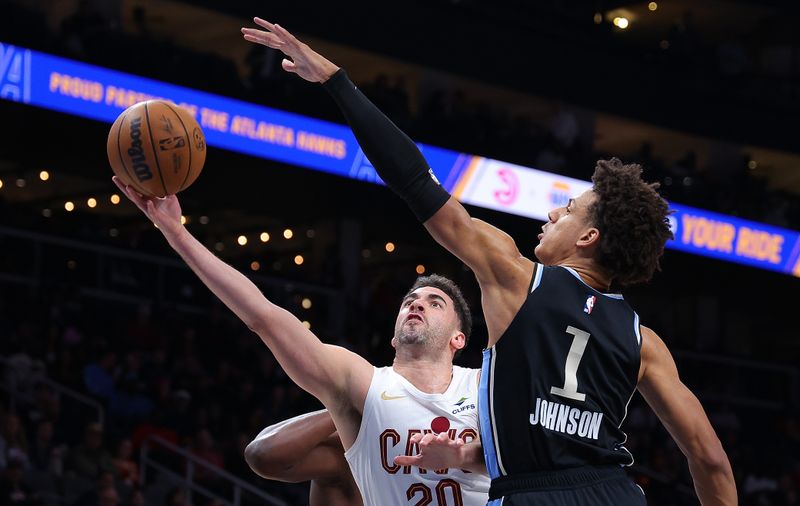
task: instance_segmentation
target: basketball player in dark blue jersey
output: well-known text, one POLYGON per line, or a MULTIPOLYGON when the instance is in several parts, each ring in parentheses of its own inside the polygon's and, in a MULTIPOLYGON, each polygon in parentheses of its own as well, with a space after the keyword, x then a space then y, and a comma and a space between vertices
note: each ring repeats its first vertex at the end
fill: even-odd
POLYGON ((651 330, 641 325, 637 316, 617 290, 650 279, 657 268, 666 240, 672 236, 668 222, 668 206, 653 186, 642 181, 639 165, 626 165, 617 160, 599 161, 592 178, 594 187, 550 213, 535 250, 538 264, 522 255, 511 237, 489 224, 470 217, 464 207, 438 184, 418 148, 352 84, 344 71, 279 26, 258 18, 254 20, 262 29, 243 28, 244 39, 280 50, 288 56, 282 68, 312 82, 322 83, 340 107, 367 157, 388 186, 403 198, 434 238, 474 271, 482 291, 482 304, 489 336, 481 379, 481 444, 464 444, 432 435, 421 437, 419 456, 396 458, 396 463, 435 469, 451 467, 487 471, 492 479, 491 504, 520 505, 638 505, 646 503, 643 493, 625 474, 621 467, 632 463, 621 428, 631 396, 638 389, 687 457, 698 497, 703 505, 736 505, 736 490, 729 461, 699 401, 681 382, 674 361, 662 340, 651 330))

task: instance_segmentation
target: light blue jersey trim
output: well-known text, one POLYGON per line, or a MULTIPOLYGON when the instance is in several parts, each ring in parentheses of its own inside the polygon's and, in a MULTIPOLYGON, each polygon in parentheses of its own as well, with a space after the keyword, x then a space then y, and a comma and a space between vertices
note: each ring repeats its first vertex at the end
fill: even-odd
POLYGON ((558 266, 565 269, 569 272, 584 285, 592 290, 597 293, 603 296, 615 299, 623 300, 624 299, 623 295, 619 294, 615 294, 602 292, 588 285, 575 270, 569 267, 563 266, 558 266))
POLYGON ((495 438, 492 394, 494 366, 494 360, 495 348, 483 349, 483 357, 479 389, 479 414, 481 439, 487 471, 491 479, 497 478, 504 474, 496 447, 496 438, 495 438))
POLYGON ((530 292, 532 293, 539 285, 541 281, 544 270, 544 265, 537 263, 535 265, 535 273, 530 292))

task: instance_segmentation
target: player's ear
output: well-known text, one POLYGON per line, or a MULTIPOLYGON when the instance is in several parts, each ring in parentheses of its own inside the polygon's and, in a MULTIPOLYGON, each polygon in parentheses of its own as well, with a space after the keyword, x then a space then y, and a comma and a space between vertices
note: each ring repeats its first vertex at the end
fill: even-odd
POLYGON ((450 344, 457 350, 463 349, 466 345, 466 337, 463 332, 459 331, 454 335, 450 338, 450 344))
POLYGON ((391 344, 393 348, 396 348, 397 346, 397 341, 395 337, 393 337, 391 341, 391 344))
POLYGON ((577 247, 589 247, 594 246, 599 243, 600 235, 599 230, 595 227, 588 227, 579 238, 576 243, 577 247))

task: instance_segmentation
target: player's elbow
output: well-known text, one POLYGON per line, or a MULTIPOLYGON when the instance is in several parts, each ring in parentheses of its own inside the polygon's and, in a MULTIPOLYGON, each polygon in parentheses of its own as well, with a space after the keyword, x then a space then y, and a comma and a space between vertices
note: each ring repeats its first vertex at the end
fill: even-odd
POLYGON ((282 455, 278 448, 263 439, 259 440, 255 440, 248 444, 244 452, 244 457, 246 462, 252 471, 263 478, 282 481, 289 481, 289 472, 292 466, 291 462, 282 455))
POLYGON ((248 317, 244 322, 249 329, 264 339, 268 336, 271 336, 278 321, 280 307, 270 303, 261 309, 248 317))
POLYGON ((698 441, 694 444, 689 456, 689 458, 695 465, 700 466, 707 472, 715 473, 722 472, 728 472, 730 469, 729 459, 718 438, 715 435, 703 441, 698 441))

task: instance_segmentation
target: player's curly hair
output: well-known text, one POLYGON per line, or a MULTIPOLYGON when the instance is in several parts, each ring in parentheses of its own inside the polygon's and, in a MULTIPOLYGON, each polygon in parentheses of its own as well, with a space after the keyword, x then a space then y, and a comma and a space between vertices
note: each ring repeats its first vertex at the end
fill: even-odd
POLYGON ((422 287, 431 287, 436 288, 442 291, 450 297, 454 304, 454 308, 460 324, 460 331, 465 335, 465 348, 468 343, 472 328, 472 317, 470 308, 457 284, 448 278, 435 274, 431 274, 430 276, 419 276, 413 285, 404 297, 404 299, 410 295, 415 290, 422 287))
POLYGON ((612 277, 612 286, 617 289, 650 280, 656 270, 660 270, 660 260, 667 240, 673 238, 668 217, 671 213, 667 202, 657 193, 658 183, 649 184, 641 179, 642 167, 638 164, 624 164, 617 158, 598 161, 592 179, 594 185, 593 190, 597 197, 589 209, 589 216, 600 232, 600 239, 595 258, 601 268, 612 277))

